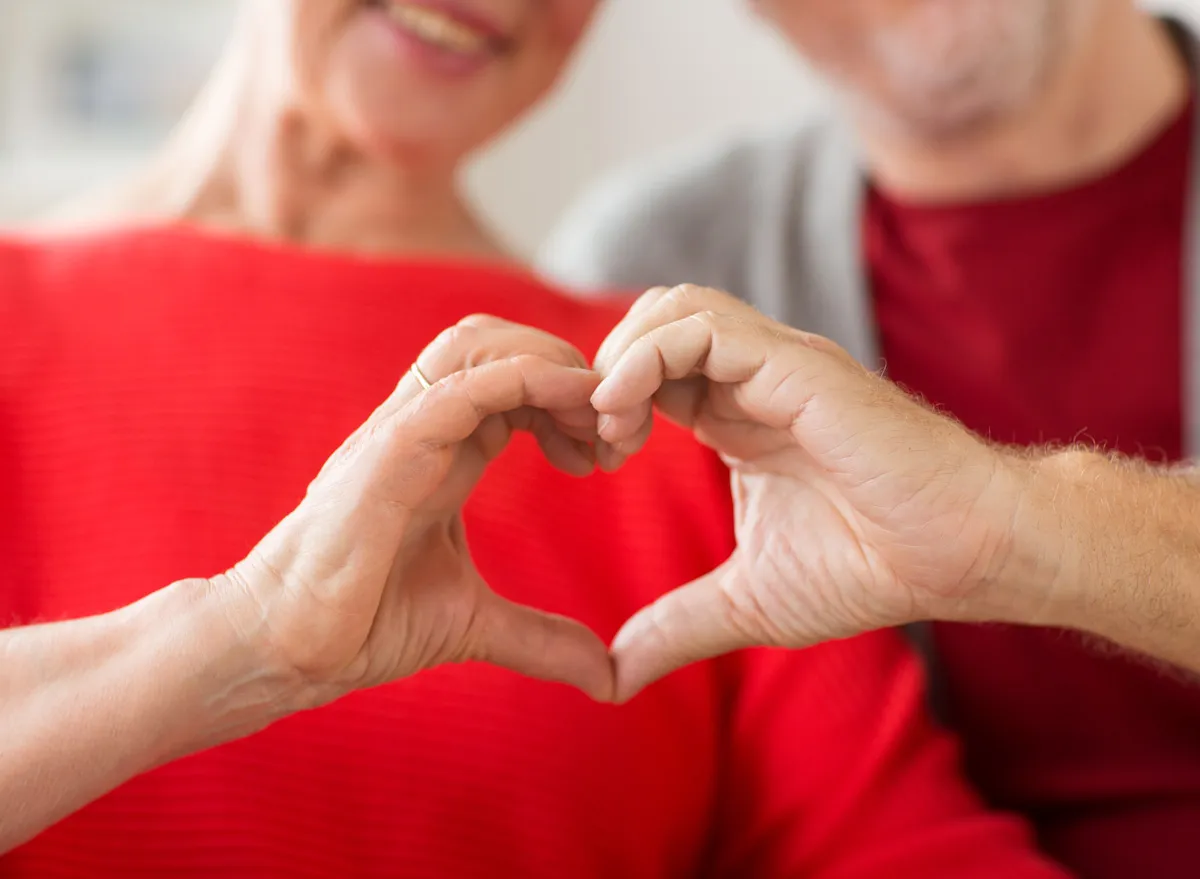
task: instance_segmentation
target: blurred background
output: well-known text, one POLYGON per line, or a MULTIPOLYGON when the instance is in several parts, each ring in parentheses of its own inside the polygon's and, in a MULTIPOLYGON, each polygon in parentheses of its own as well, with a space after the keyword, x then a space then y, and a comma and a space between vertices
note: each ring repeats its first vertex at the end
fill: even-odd
MULTIPOLYGON (((555 101, 481 157, 472 170, 470 183, 484 210, 517 248, 530 254, 567 203, 602 171, 691 136, 753 125, 800 112, 823 97, 817 82, 748 11, 747 0, 608 0, 593 35, 555 101)), ((170 129, 219 50, 238 0, 0 0, 0 222, 17 221, 67 193, 116 175, 137 162, 170 129)), ((1200 18, 1200 0, 1168 0, 1149 4, 1200 18)))

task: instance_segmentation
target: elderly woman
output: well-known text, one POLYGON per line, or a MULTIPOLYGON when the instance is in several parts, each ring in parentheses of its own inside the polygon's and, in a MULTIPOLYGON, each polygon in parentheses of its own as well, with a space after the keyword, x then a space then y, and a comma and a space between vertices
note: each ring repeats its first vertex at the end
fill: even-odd
POLYGON ((455 179, 463 159, 547 92, 585 27, 594 0, 362 1, 248 0, 230 50, 180 132, 139 179, 75 205, 43 229, 11 236, 0 246, 0 621, 0 845, 0 876, 23 877, 237 876, 580 877, 748 876, 1047 877, 1059 874, 1030 851, 1022 825, 986 812, 957 777, 955 745, 923 717, 920 670, 897 636, 883 632, 794 654, 748 652, 684 669, 617 709, 606 640, 643 604, 720 564, 734 548, 727 472, 683 432, 662 430, 619 473, 572 481, 610 460, 589 400, 599 381, 585 362, 622 315, 618 305, 576 302, 542 285, 512 261, 462 200, 455 179))

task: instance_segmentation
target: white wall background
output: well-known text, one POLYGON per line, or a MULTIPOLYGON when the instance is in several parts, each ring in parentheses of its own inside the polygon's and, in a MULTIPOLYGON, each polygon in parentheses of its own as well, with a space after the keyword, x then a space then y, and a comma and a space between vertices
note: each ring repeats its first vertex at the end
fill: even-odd
MULTIPOLYGON (((797 112, 822 97, 821 87, 770 31, 752 18, 746 0, 607 0, 598 24, 557 98, 494 147, 471 171, 470 183, 485 212, 520 250, 531 252, 567 203, 603 170, 690 137, 757 123, 797 112)), ((23 164, 0 165, 0 216, 19 216, 62 192, 104 175, 137 158, 133 153, 118 155, 76 151, 69 163, 57 165, 44 155, 27 157, 23 164)), ((18 18, 7 14, 23 2, 29 10, 64 9, 68 0, 0 0, 0 42, 22 43, 18 18)), ((118 5, 141 2, 162 11, 167 0, 69 0, 100 14, 118 5)), ((1200 13, 1200 0, 1151 0, 1152 5, 1200 13)), ((229 8, 233 0, 193 0, 229 8)), ((4 82, 0 81, 0 101, 4 100, 4 82)))
POLYGON ((470 179, 482 205, 518 247, 528 250, 537 243, 567 202, 588 182, 607 169, 686 138, 757 123, 798 111, 821 96, 820 86, 770 30, 751 16, 746 0, 605 0, 606 7, 557 98, 497 145, 475 167, 470 179))

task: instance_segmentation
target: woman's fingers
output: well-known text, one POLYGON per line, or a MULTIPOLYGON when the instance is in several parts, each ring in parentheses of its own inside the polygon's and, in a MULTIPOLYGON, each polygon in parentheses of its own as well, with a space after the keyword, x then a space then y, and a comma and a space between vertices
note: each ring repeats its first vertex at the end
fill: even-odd
MULTIPOLYGON (((588 367, 587 360, 577 348, 549 333, 488 315, 471 315, 439 334, 417 357, 414 364, 424 378, 432 384, 455 373, 492 362, 525 355, 535 356, 565 366, 583 369, 588 367)), ((395 390, 373 415, 371 420, 377 421, 394 414, 418 396, 424 388, 410 369, 402 376, 395 390)))
MULTIPOLYGON (((561 339, 543 331, 484 314, 476 314, 463 319, 453 328, 443 333, 418 358, 418 366, 427 379, 434 382, 460 371, 491 362, 522 356, 531 356, 572 368, 587 369, 589 364, 579 350, 561 339)), ((592 446, 597 441, 596 414, 589 404, 579 407, 549 411, 526 407, 502 415, 509 429, 528 431, 534 435, 548 460, 555 467, 573 475, 587 475, 594 470, 595 456, 592 446)), ((488 458, 493 457, 503 449, 503 442, 487 450, 488 458)), ((507 440, 507 431, 498 430, 494 432, 507 440)))
POLYGON ((535 356, 565 366, 585 369, 590 365, 578 349, 556 336, 534 328, 517 324, 489 315, 471 315, 440 334, 418 357, 416 363, 429 381, 435 382, 456 372, 495 361, 523 355, 535 356))
POLYGON ((525 407, 554 411, 571 411, 585 406, 600 380, 591 370, 565 366, 534 355, 521 355, 455 373, 437 382, 397 413, 394 420, 403 433, 407 442, 433 446, 451 445, 467 439, 487 417, 510 412, 525 407))
POLYGON ((613 664, 606 645, 582 623, 511 602, 489 591, 478 609, 478 634, 471 648, 471 658, 505 668, 530 677, 572 685, 599 701, 612 701, 614 692, 613 664))
POLYGON ((379 468, 372 467, 372 479, 380 482, 372 489, 382 493, 389 503, 414 510, 437 488, 448 464, 442 453, 470 437, 490 418, 526 408, 568 412, 585 407, 600 379, 591 370, 569 367, 530 354, 493 362, 459 372, 438 381, 394 413, 375 421, 371 429, 359 438, 363 456, 378 462, 379 468))

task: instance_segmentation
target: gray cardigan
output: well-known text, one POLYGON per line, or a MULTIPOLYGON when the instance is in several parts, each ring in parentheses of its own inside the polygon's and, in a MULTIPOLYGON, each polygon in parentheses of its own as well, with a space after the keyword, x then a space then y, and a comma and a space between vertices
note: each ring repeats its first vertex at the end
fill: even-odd
MULTIPOLYGON (((619 175, 596 189, 575 208, 545 246, 538 263, 546 275, 576 289, 636 289, 689 282, 726 290, 741 296, 776 319, 834 339, 865 364, 877 366, 880 360, 861 248, 861 223, 865 189, 858 152, 851 130, 832 112, 794 125, 718 145, 704 145, 619 175)), ((1200 460, 1200 190, 1193 172, 1185 237, 1184 369, 1186 446, 1191 456, 1200 460)), ((1170 22, 1189 60, 1200 94, 1200 40, 1176 22, 1170 22)), ((1192 168, 1200 167, 1200 114, 1192 138, 1192 168)))

